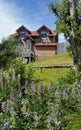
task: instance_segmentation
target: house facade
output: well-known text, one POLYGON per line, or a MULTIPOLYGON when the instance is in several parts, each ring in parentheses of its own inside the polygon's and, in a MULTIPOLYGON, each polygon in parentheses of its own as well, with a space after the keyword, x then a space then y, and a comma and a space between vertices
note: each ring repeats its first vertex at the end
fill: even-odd
POLYGON ((32 57, 33 56, 37 57, 50 56, 55 55, 57 52, 58 36, 59 35, 55 32, 51 30, 46 26, 44 25, 39 28, 35 31, 31 31, 24 26, 23 25, 16 30, 16 33, 13 34, 17 39, 18 37, 17 50, 20 54, 21 55, 22 55, 24 61, 27 62, 27 61, 30 62, 32 57))

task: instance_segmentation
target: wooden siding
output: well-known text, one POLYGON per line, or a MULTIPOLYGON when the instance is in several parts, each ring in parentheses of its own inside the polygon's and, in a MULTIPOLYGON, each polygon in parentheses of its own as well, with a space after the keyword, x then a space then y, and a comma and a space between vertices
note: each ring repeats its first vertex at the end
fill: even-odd
POLYGON ((33 38, 35 43, 39 43, 38 42, 40 43, 41 42, 41 38, 39 37, 35 37, 33 38))
POLYGON ((39 57, 47 56, 51 56, 55 54, 55 52, 54 47, 50 46, 49 47, 45 46, 40 46, 42 47, 37 46, 39 47, 36 47, 36 55, 39 57))
POLYGON ((20 56, 25 57, 30 57, 31 55, 31 49, 29 49, 25 46, 18 46, 17 45, 16 50, 20 56))

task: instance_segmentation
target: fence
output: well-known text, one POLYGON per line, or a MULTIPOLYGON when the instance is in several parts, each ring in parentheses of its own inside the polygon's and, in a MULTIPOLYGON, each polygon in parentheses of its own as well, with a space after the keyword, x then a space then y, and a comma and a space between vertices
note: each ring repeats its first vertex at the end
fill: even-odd
POLYGON ((57 54, 59 54, 63 53, 67 51, 67 46, 68 48, 69 43, 58 43, 57 48, 57 54))

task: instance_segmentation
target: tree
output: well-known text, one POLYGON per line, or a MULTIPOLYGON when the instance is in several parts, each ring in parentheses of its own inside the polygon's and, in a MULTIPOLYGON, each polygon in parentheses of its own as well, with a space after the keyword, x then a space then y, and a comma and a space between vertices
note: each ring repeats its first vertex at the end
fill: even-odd
POLYGON ((4 68, 8 65, 10 65, 11 61, 17 56, 15 50, 17 41, 14 37, 10 36, 7 38, 2 40, 1 44, 0 45, 0 67, 3 68, 4 68))
POLYGON ((50 1, 49 8, 53 14, 55 14, 57 18, 56 23, 57 31, 59 32, 63 32, 65 37, 69 42, 70 44, 73 57, 74 65, 78 67, 79 70, 81 70, 81 0, 59 0, 57 3, 55 0, 54 4, 52 1, 51 3, 50 1))

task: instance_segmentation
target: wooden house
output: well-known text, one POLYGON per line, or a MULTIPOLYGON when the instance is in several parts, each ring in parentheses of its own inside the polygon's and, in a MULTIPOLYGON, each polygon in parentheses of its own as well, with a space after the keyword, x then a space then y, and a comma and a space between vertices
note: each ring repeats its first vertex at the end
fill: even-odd
POLYGON ((35 31, 31 31, 24 26, 23 25, 16 30, 16 33, 13 34, 15 37, 19 39, 17 45, 17 50, 20 55, 22 55, 24 63, 25 62, 31 62, 32 58, 33 57, 37 57, 50 56, 55 55, 57 52, 58 36, 58 34, 50 29, 46 26, 44 25, 39 28, 35 31))

